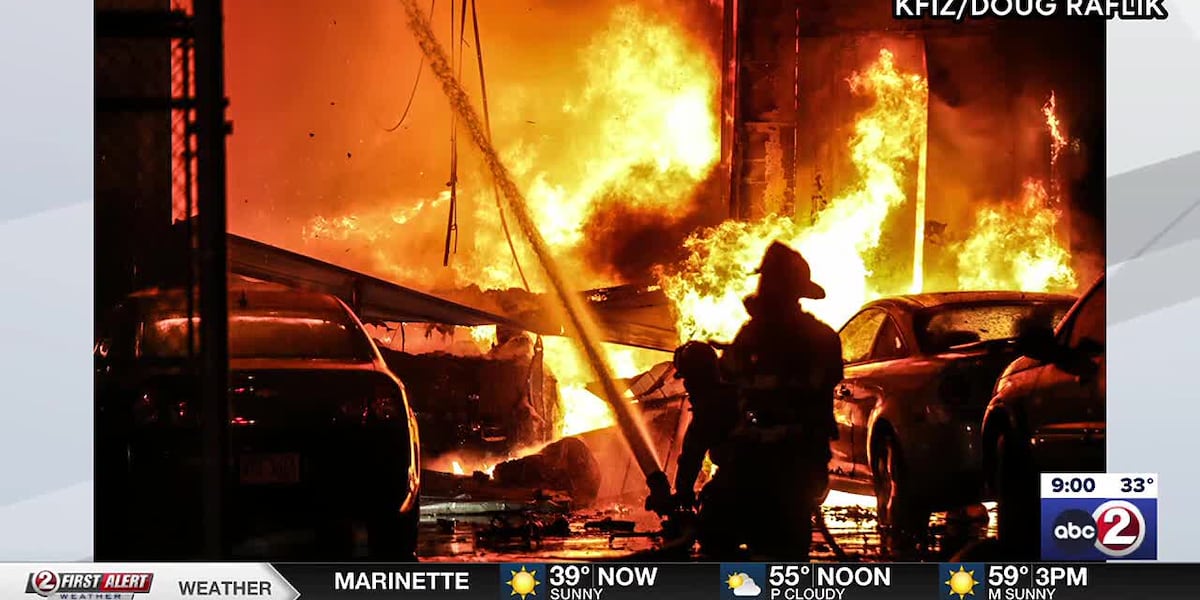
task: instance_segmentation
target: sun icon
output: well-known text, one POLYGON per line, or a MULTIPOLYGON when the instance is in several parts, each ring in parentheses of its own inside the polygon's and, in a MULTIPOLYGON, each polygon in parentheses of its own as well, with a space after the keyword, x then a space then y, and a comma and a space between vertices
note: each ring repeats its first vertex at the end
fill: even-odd
POLYGON ((745 581, 744 574, 735 572, 728 577, 726 582, 729 588, 735 590, 743 585, 745 581))
POLYGON ((521 600, 525 600, 526 596, 532 595, 536 595, 535 588, 541 583, 535 579, 534 573, 526 570, 525 566, 522 566, 520 571, 511 571, 511 579, 506 583, 511 587, 512 591, 511 595, 517 595, 521 596, 521 600))
POLYGON ((950 588, 950 595, 958 595, 960 600, 962 600, 968 595, 974 595, 974 588, 978 583, 973 576, 975 571, 966 571, 964 567, 960 565, 958 571, 949 571, 949 579, 944 583, 950 588))

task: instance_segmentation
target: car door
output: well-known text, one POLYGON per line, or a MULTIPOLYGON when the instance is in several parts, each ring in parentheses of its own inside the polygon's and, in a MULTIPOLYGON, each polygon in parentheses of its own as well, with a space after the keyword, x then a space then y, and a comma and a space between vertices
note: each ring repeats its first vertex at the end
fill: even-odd
POLYGON ((881 324, 870 355, 866 361, 854 368, 856 379, 852 392, 854 409, 852 417, 854 425, 854 458, 856 467, 866 475, 871 473, 867 443, 871 415, 880 403, 894 398, 894 392, 903 387, 896 384, 899 378, 904 377, 904 371, 897 368, 896 361, 909 357, 909 348, 894 317, 888 313, 881 324))
POLYGON ((863 469, 864 458, 859 458, 857 448, 861 446, 865 449, 866 437, 866 425, 864 411, 869 415, 868 403, 873 405, 876 395, 863 384, 863 377, 867 375, 878 335, 888 318, 886 311, 879 308, 869 308, 862 311, 849 320, 838 333, 841 340, 844 368, 844 379, 835 389, 834 405, 839 437, 833 444, 833 459, 830 470, 835 474, 858 479, 868 476, 869 469, 863 469))
POLYGON ((1047 446, 1062 446, 1067 453, 1058 458, 1069 462, 1068 466, 1081 470, 1102 470, 1106 409, 1105 405, 1106 389, 1106 297, 1103 279, 1088 292, 1064 322, 1057 335, 1059 345, 1065 349, 1065 359, 1043 365, 1037 384, 1037 388, 1026 416, 1032 437, 1049 442, 1063 442, 1047 446))

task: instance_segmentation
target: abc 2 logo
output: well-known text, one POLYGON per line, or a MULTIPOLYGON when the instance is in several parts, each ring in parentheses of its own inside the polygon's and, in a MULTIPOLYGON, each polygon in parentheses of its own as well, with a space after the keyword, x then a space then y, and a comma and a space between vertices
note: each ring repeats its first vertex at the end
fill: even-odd
POLYGON ((1154 560, 1157 554, 1157 503, 1156 499, 1044 498, 1041 505, 1041 560, 1081 561, 1134 560, 1154 560))

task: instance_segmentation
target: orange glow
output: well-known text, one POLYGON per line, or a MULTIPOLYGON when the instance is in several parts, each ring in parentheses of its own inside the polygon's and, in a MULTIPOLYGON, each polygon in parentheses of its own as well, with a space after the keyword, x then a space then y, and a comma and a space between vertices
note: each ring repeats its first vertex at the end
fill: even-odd
POLYGON ((496 325, 483 325, 469 328, 471 337, 482 353, 487 354, 498 344, 497 331, 496 325))
MULTIPOLYGON (((656 223, 685 224, 719 158, 719 64, 710 48, 665 9, 622 2, 615 10, 591 5, 586 25, 559 14, 563 29, 538 37, 524 6, 483 14, 492 140, 527 201, 541 234, 578 290, 627 283, 588 253, 608 241, 595 228, 607 218, 623 227, 622 210, 651 217, 656 223), (544 57, 532 63, 531 47, 544 57)), ((451 195, 444 187, 450 119, 436 86, 421 79, 413 116, 397 134, 383 134, 407 98, 417 62, 410 37, 390 33, 367 53, 344 32, 347 23, 390 22, 356 3, 347 3, 337 22, 313 17, 309 27, 347 46, 306 56, 327 97, 303 96, 305 111, 289 119, 304 129, 287 131, 288 148, 320 147, 323 154, 278 156, 246 141, 231 181, 242 223, 256 223, 248 207, 306 207, 286 222, 290 238, 281 243, 277 218, 257 238, 429 292, 475 285, 489 291, 523 286, 500 223, 492 181, 471 148, 460 141, 457 198, 462 236, 446 267, 441 260, 451 195), (289 177, 261 177, 287 190, 259 189, 260 172, 274 167, 289 177), (392 68, 399 57, 413 69, 399 76, 392 68), (321 178, 304 172, 320 164, 321 178), (381 99, 359 90, 383 90, 381 99)), ((1018 201, 969 211, 952 226, 971 221, 966 237, 956 231, 951 266, 937 265, 934 246, 925 247, 923 206, 902 227, 916 226, 914 245, 880 259, 883 229, 900 208, 921 201, 929 93, 924 75, 903 71, 886 49, 844 83, 868 104, 850 124, 846 145, 855 175, 839 185, 812 223, 781 214, 749 222, 729 220, 686 239, 684 262, 663 267, 658 282, 675 309, 679 338, 730 340, 747 317, 742 301, 758 284, 752 273, 770 242, 780 240, 805 254, 828 297, 804 306, 835 328, 869 300, 886 295, 922 291, 932 280, 968 288, 1066 289, 1076 285, 1068 254, 1054 232, 1062 223, 1055 186, 1031 180, 1018 201)), ((545 365, 558 381, 562 436, 613 425, 610 406, 585 387, 597 379, 569 339, 545 337, 545 365)), ((616 378, 631 377, 670 357, 666 354, 609 345, 604 350, 616 378)), ((1044 107, 1054 165, 1070 143, 1053 94, 1044 107)), ((533 292, 547 291, 530 249, 514 230, 515 249, 533 292)), ((475 327, 463 344, 487 353, 496 342, 496 327, 475 327)), ((471 48, 466 48, 465 90, 478 95, 471 48)), ((283 78, 266 64, 244 63, 264 73, 245 78, 256 82, 283 78)), ((459 457, 443 470, 472 469, 474 462, 459 457)), ((297 109, 283 102, 258 116, 297 109)), ((434 16, 442 30, 449 10, 434 16)))
POLYGON ((969 236, 961 245, 958 252, 959 286, 965 289, 1016 289, 1026 291, 1072 292, 1078 287, 1077 276, 1071 265, 1071 255, 1059 233, 1063 208, 1058 191, 1057 164, 1063 150, 1073 144, 1057 114, 1056 96, 1052 92, 1043 109, 1047 131, 1050 137, 1051 163, 1051 192, 1040 180, 1030 179, 1024 183, 1019 200, 983 207, 977 212, 974 227, 969 236))
POLYGON ((430 458, 426 461, 426 469, 436 472, 448 473, 461 476, 472 475, 476 473, 483 473, 490 478, 494 477, 494 471, 498 464, 531 455, 541 450, 541 443, 531 446, 519 448, 510 451, 504 456, 487 455, 481 456, 468 453, 452 453, 430 458))
POLYGON ((960 246, 958 257, 959 285, 962 289, 1014 289, 1026 291, 1074 291, 1078 283, 1070 264, 1070 255, 1056 235, 1060 213, 1052 206, 1044 185, 1035 179, 1025 182, 1022 199, 979 209, 971 236, 960 246))
MULTIPOLYGON (((577 50, 576 64, 569 78, 563 75, 557 98, 524 98, 519 89, 498 87, 491 101, 494 128, 519 134, 495 138, 503 159, 528 200, 533 218, 565 271, 574 273, 583 288, 619 284, 605 268, 597 269, 586 260, 587 227, 598 215, 615 208, 651 211, 666 223, 688 214, 694 192, 716 164, 720 149, 717 119, 718 71, 707 50, 669 16, 651 13, 633 4, 615 8, 602 28, 577 50), (537 121, 528 120, 533 107, 541 114, 537 121)), ((405 198, 373 204, 350 213, 313 215, 303 226, 302 236, 311 251, 348 245, 363 249, 374 269, 403 284, 424 285, 438 280, 456 288, 474 284, 484 289, 505 289, 522 285, 500 222, 490 181, 483 171, 460 174, 459 205, 473 207, 470 246, 452 258, 448 271, 439 262, 413 259, 428 248, 414 248, 414 235, 421 230, 435 233, 424 240, 435 241, 444 232, 449 191, 428 199, 405 198)), ((544 289, 531 252, 517 239, 516 250, 536 292, 544 289)))
MULTIPOLYGON (((534 221, 564 271, 571 273, 580 289, 618 284, 604 268, 598 270, 586 260, 587 226, 597 215, 615 208, 651 211, 659 221, 672 222, 691 211, 693 194, 718 161, 720 148, 717 117, 718 69, 705 47, 666 14, 652 13, 633 4, 613 8, 606 23, 578 49, 573 73, 562 81, 550 112, 529 123, 529 102, 518 91, 496 86, 491 119, 497 131, 518 131, 521 135, 495 138, 503 159, 527 198, 534 221)), ((312 248, 362 247, 377 271, 402 284, 426 286, 433 280, 454 288, 473 284, 485 289, 507 289, 522 285, 499 220, 490 179, 482 172, 462 174, 458 194, 463 206, 473 206, 472 248, 453 257, 448 270, 437 263, 414 261, 413 235, 424 229, 444 228, 449 191, 430 199, 384 202, 346 214, 314 215, 303 225, 303 237, 312 248)), ((545 338, 545 363, 558 382, 564 436, 613 425, 613 416, 607 404, 585 387, 597 379, 569 339, 545 338)), ((661 354, 612 345, 605 349, 615 377, 633 377, 666 358, 661 354)), ((516 249, 534 292, 546 290, 530 250, 517 238, 516 249)), ((487 352, 495 341, 495 328, 471 330, 480 351, 487 352)), ((550 99, 540 98, 535 106, 550 107, 550 99)))
MULTIPOLYGON (((607 402, 587 389, 585 385, 595 380, 588 365, 571 340, 563 337, 547 337, 543 339, 546 364, 558 379, 561 409, 560 436, 569 436, 611 426, 615 423, 614 416, 607 402)), ((657 363, 670 359, 669 354, 612 344, 604 344, 608 363, 616 378, 633 377, 646 371, 657 363)))
POLYGON ((785 216, 773 216, 754 222, 727 221, 686 241, 690 255, 680 272, 662 277, 662 288, 675 305, 681 339, 707 338, 729 341, 747 317, 742 301, 756 287, 756 276, 752 275, 769 243, 778 239, 798 250, 809 260, 814 280, 827 289, 827 299, 805 303, 810 311, 837 327, 866 301, 883 294, 903 291, 873 289, 864 255, 879 246, 883 223, 892 210, 906 201, 906 174, 915 163, 925 127, 928 85, 922 76, 898 71, 891 53, 885 49, 866 71, 853 74, 848 81, 853 92, 874 97, 874 105, 858 116, 850 143, 851 157, 860 177, 852 187, 833 199, 809 227, 785 216))
MULTIPOLYGON (((334 325, 343 328, 343 324, 334 322, 319 318, 305 317, 288 317, 273 315, 237 315, 230 318, 230 322, 257 323, 271 323, 291 325, 316 326, 334 325)), ((189 318, 185 317, 167 317, 155 321, 155 328, 162 333, 170 333, 185 326, 190 319, 194 325, 198 325, 200 321, 198 317, 189 318)))

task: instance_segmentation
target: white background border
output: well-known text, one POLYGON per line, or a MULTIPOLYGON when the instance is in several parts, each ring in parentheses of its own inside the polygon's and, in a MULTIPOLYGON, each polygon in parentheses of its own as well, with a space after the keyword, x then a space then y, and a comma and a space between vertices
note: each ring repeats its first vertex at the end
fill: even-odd
MULTIPOLYGON (((6 0, 0 26, 0 114, 4 115, 0 138, 0 423, 0 560, 82 560, 92 556, 92 460, 91 345, 93 126, 93 3, 87 0, 6 0)), ((1200 524, 1190 509, 1200 504, 1200 480, 1195 476, 1194 457, 1200 453, 1200 397, 1196 383, 1184 378, 1196 372, 1200 343, 1200 209, 1190 210, 1200 202, 1200 21, 1200 1, 1165 0, 1173 18, 1166 22, 1110 22, 1108 43, 1109 309, 1109 468, 1114 471, 1156 471, 1161 475, 1159 557, 1171 561, 1200 561, 1200 524)))

